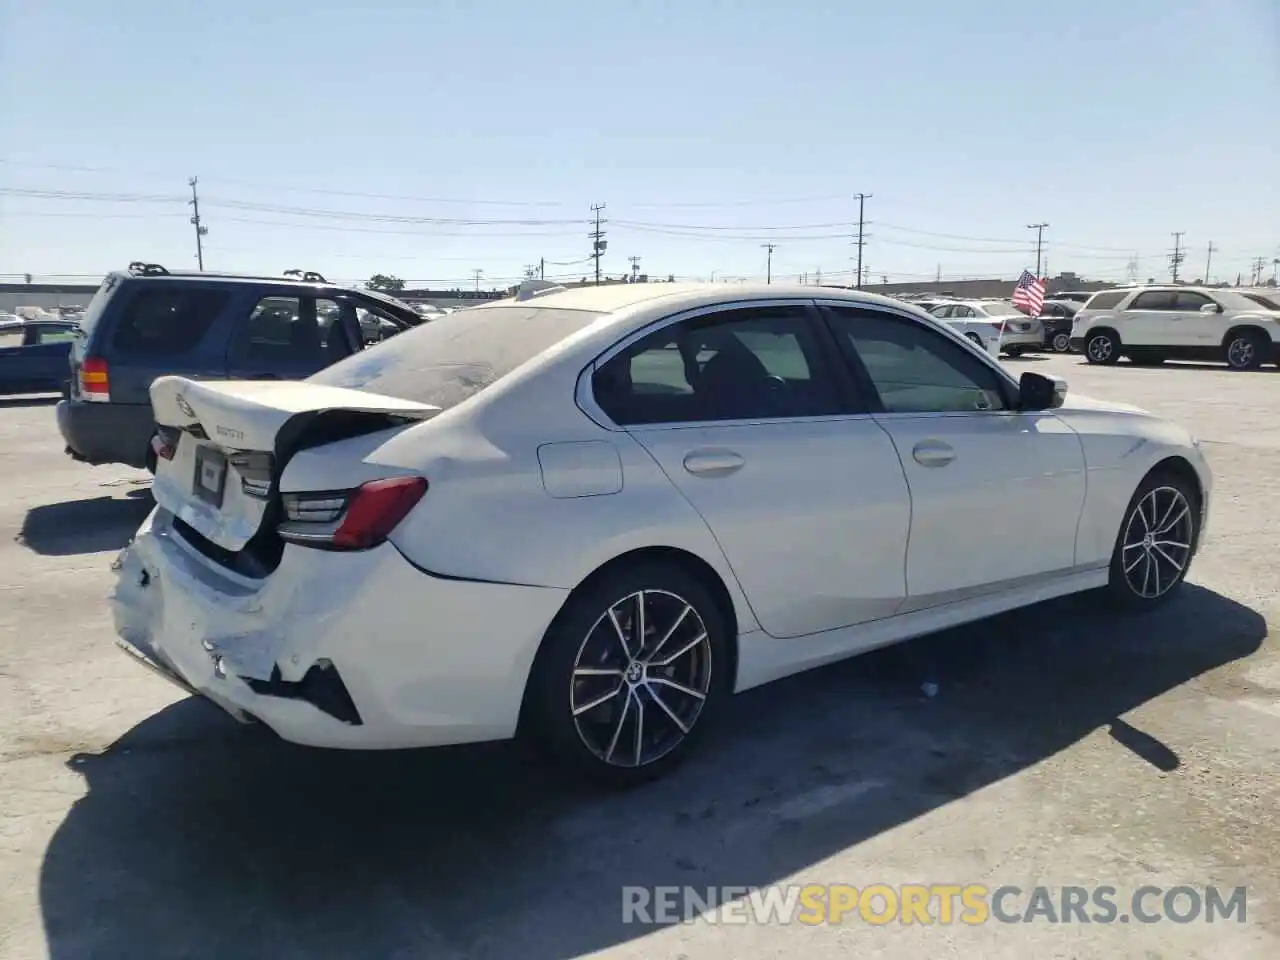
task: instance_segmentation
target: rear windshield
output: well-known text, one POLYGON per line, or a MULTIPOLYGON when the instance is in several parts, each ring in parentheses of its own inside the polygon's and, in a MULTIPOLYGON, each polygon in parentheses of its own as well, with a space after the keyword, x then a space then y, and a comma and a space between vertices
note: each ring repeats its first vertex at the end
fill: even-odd
POLYGON ((118 285, 119 278, 118 274, 109 274, 104 279, 85 310, 83 315, 78 322, 78 327, 84 334, 87 340, 103 314, 105 307, 113 292, 118 285))
POLYGON ((309 382, 362 390, 448 409, 468 399, 528 361, 593 323, 600 313, 521 305, 487 307, 450 313, 344 359, 309 378, 309 382))
POLYGON ((1110 291, 1097 293, 1087 301, 1083 309, 1091 310, 1110 309, 1116 307, 1130 291, 1110 291))
POLYGON ((1258 294, 1246 293, 1241 293, 1242 296, 1260 305, 1268 310, 1280 310, 1280 303, 1267 297, 1258 294))

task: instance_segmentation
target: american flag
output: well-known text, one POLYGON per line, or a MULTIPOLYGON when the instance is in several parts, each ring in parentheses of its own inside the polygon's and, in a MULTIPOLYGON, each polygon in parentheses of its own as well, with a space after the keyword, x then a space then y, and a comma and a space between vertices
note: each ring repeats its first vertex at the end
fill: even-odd
POLYGON ((1045 296, 1045 280, 1035 277, 1029 270, 1024 270, 1021 275, 1016 285, 1012 300, 1014 305, 1032 317, 1039 317, 1043 307, 1045 296))

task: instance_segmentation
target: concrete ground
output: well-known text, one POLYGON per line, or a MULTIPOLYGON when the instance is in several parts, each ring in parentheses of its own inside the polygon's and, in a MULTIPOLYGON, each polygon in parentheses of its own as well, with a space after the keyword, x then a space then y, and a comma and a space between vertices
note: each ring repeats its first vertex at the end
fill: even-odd
POLYGON ((1259 958, 1280 956, 1280 658, 1269 629, 1280 614, 1275 486, 1280 476, 1280 372, 1234 373, 1211 367, 1096 369, 1063 357, 1010 361, 1014 367, 1063 373, 1078 392, 1140 404, 1184 422, 1204 440, 1218 479, 1209 539, 1181 598, 1154 617, 1128 621, 1093 612, 1085 599, 1059 601, 803 675, 737 698, 730 728, 672 778, 626 795, 603 795, 560 781, 507 745, 402 754, 352 755, 293 748, 183 695, 116 653, 105 603, 109 562, 150 507, 143 476, 124 469, 76 466, 61 453, 50 404, 0 398, 0 958, 32 958, 520 958, 885 957, 1259 958), (945 925, 623 925, 623 885, 761 886, 782 883, 1112 885, 1122 906, 1138 886, 1248 887, 1246 922, 945 925))

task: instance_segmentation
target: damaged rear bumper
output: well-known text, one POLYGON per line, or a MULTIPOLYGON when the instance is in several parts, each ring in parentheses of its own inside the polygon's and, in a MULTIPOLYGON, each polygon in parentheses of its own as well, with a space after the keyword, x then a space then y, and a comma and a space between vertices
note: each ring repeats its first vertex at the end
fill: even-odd
POLYGON ((251 581, 221 570, 180 539, 162 510, 155 511, 114 564, 118 579, 110 598, 120 648, 135 661, 189 692, 205 697, 242 722, 260 721, 291 742, 312 746, 358 749, 389 749, 502 739, 514 735, 526 679, 540 639, 568 593, 562 590, 441 579, 415 569, 390 543, 359 554, 288 548, 278 569, 265 581, 251 581))

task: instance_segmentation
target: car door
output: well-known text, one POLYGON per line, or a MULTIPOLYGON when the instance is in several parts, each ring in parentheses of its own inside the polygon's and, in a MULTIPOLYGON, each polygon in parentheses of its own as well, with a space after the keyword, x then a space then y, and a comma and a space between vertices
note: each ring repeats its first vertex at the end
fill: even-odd
POLYGON ((1209 296, 1198 292, 1181 290, 1175 293, 1173 303, 1170 344, 1178 347, 1215 349, 1221 346, 1227 327, 1223 319, 1222 307, 1209 296), (1208 313, 1205 308, 1210 308, 1208 313))
POLYGON ((593 378, 593 394, 604 412, 641 444, 710 527, 763 629, 775 637, 792 638, 893 615, 905 598, 904 561, 910 518, 909 492, 893 443, 850 393, 851 383, 809 301, 764 301, 683 314, 627 345, 599 366, 593 378))
POLYGON ((1117 311, 1114 316, 1115 324, 1123 346, 1174 346, 1176 314, 1174 310, 1175 290, 1148 290, 1138 294, 1123 311, 1117 311))
POLYGON ((21 359, 28 377, 42 390, 61 390, 68 377, 70 347, 75 335, 70 324, 44 324, 33 324, 28 327, 21 352, 21 359))
POLYGON ((995 364, 913 318, 875 309, 830 305, 825 308, 838 344, 877 405, 874 418, 892 439, 907 478, 913 504, 906 563, 908 599, 903 611, 931 607, 1036 581, 1074 568, 1076 529, 1086 490, 1085 462, 1079 437, 1053 413, 1016 410, 1017 388, 995 364))
POLYGON ((290 291, 263 295, 250 309, 230 340, 226 360, 228 377, 232 379, 304 379, 353 352, 353 331, 356 327, 353 308, 330 297, 290 291))
POLYGON ((23 363, 24 341, 24 327, 15 324, 0 329, 0 394, 28 392, 27 378, 23 363))

